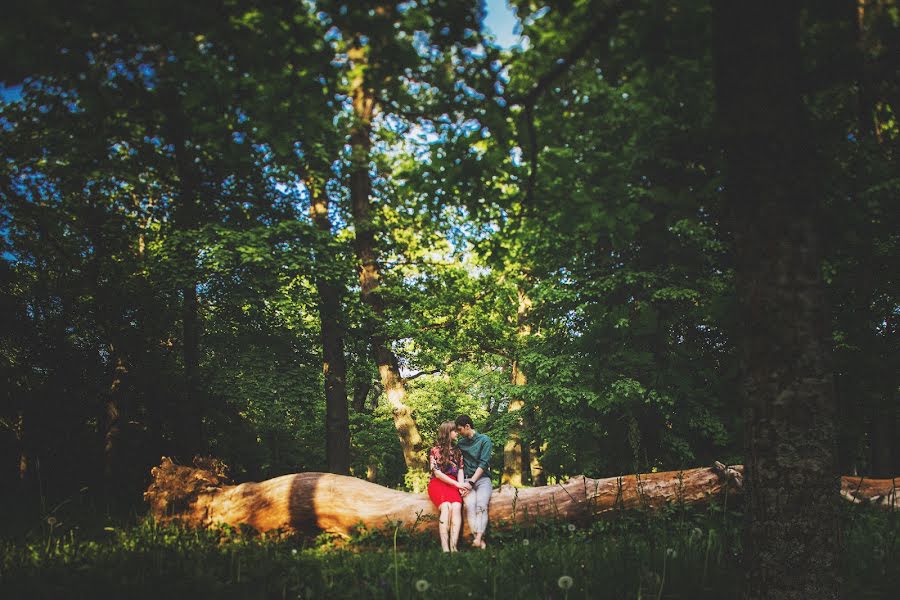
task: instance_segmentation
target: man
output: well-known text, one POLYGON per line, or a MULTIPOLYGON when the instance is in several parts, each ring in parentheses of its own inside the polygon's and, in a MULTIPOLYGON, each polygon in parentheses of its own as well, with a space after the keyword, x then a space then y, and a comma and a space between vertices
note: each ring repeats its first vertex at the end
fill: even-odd
POLYGON ((471 418, 467 415, 460 415, 455 421, 459 435, 457 444, 463 455, 465 481, 470 491, 463 495, 470 530, 474 536, 472 547, 487 548, 483 538, 488 522, 488 507, 492 492, 490 461, 492 450, 492 442, 488 436, 475 431, 471 418))

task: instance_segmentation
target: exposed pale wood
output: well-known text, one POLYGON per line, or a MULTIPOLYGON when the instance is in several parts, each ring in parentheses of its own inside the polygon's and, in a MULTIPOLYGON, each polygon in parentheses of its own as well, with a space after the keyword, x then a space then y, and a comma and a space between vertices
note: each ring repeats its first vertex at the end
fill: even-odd
MULTIPOLYGON (((260 531, 281 530, 289 532, 319 530, 347 536, 361 523, 369 528, 390 527, 397 523, 437 530, 433 523, 438 514, 426 494, 412 494, 390 489, 357 478, 326 473, 303 473, 287 475, 258 483, 226 485, 222 464, 213 461, 199 462, 197 467, 180 466, 165 457, 161 465, 152 470, 153 482, 145 494, 153 516, 163 522, 175 521, 191 527, 209 527, 223 522, 235 527, 248 525, 260 531)), ((725 493, 740 493, 743 467, 718 465, 714 467, 597 479, 575 476, 563 484, 530 488, 503 487, 494 491, 490 505, 491 527, 497 527, 539 516, 554 517, 573 522, 584 522, 614 510, 643 507, 658 508, 670 503, 701 504, 725 493)), ((862 480, 845 476, 843 486, 845 497, 860 502, 870 499, 878 506, 897 507, 895 480, 862 480)))

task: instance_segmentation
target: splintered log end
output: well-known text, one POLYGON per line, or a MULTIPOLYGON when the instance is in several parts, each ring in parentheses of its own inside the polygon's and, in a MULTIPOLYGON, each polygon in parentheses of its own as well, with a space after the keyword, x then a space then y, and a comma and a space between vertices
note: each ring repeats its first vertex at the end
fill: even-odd
POLYGON ((162 457, 160 465, 150 470, 153 480, 144 495, 144 500, 150 505, 150 512, 156 520, 165 523, 176 521, 184 524, 197 526, 201 524, 205 515, 198 508, 197 500, 202 495, 217 491, 228 482, 225 465, 217 459, 199 456, 194 458, 194 467, 178 465, 170 457, 162 457))
POLYGON ((727 466, 719 461, 715 461, 712 468, 721 479, 734 485, 739 490, 743 489, 743 469, 741 465, 731 466, 727 466))

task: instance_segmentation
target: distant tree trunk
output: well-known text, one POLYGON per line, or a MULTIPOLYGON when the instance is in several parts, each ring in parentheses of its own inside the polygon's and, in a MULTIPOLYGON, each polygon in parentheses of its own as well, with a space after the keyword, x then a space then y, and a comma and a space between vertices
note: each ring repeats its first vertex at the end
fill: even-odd
POLYGON ((20 409, 17 414, 16 429, 15 433, 18 450, 18 479, 21 485, 25 485, 28 479, 29 469, 29 458, 25 443, 26 423, 24 409, 20 409))
POLYGON ((112 380, 104 403, 101 421, 102 425, 103 447, 103 466, 104 484, 108 491, 112 489, 118 475, 116 466, 118 462, 119 442, 121 431, 121 400, 123 385, 123 380, 127 373, 126 363, 122 355, 118 351, 116 347, 111 347, 113 357, 114 367, 112 380))
POLYGON ((531 482, 532 486, 544 486, 547 482, 545 471, 541 461, 546 445, 534 437, 534 427, 532 427, 532 440, 529 449, 530 472, 531 482))
MULTIPOLYGON (((182 341, 185 382, 184 399, 178 406, 176 422, 174 427, 176 454, 182 460, 188 462, 205 447, 202 420, 205 409, 199 374, 200 346, 199 303, 195 276, 189 275, 180 290, 181 295, 182 341)), ((183 232, 192 231, 198 224, 200 177, 187 144, 188 137, 188 125, 178 91, 170 88, 167 92, 167 135, 173 147, 178 185, 178 203, 174 211, 174 222, 176 230, 183 232)), ((183 241, 189 249, 181 259, 188 273, 193 273, 196 259, 191 245, 183 241)))
MULTIPOLYGON (((500 483, 520 487, 525 484, 523 474, 529 471, 529 451, 522 438, 524 423, 520 413, 509 428, 507 440, 504 447, 503 471, 500 483)), ((527 377, 521 367, 520 356, 520 350, 526 339, 531 333, 531 327, 527 316, 533 304, 521 287, 518 291, 516 353, 512 363, 511 374, 511 385, 516 386, 525 386, 527 382, 527 377)), ((526 403, 520 398, 512 398, 508 408, 508 413, 519 413, 526 403)))
POLYGON ((359 275, 362 302, 371 310, 370 339, 373 354, 385 394, 392 410, 395 427, 398 433, 406 466, 410 471, 422 471, 425 467, 421 437, 406 400, 406 389, 400 374, 397 360, 389 346, 389 341, 384 333, 384 304, 378 289, 380 282, 380 271, 371 216, 369 163, 371 146, 371 129, 375 108, 374 94, 367 88, 364 75, 370 46, 357 45, 347 54, 357 67, 357 73, 351 84, 355 124, 351 132, 352 156, 350 179, 352 211, 355 231, 355 247, 360 270, 359 275))
POLYGON ((367 409, 366 404, 372 385, 370 381, 358 379, 354 385, 353 398, 353 409, 358 413, 366 412, 367 409))
POLYGON ((820 196, 813 163, 816 150, 811 144, 800 90, 799 3, 741 3, 719 0, 713 10, 715 74, 719 123, 727 161, 726 190, 736 248, 737 293, 742 306, 743 336, 741 341, 745 404, 745 478, 747 491, 745 557, 748 599, 778 599, 837 598, 837 493, 841 485, 835 469, 835 409, 833 385, 826 362, 828 314, 825 309, 821 279, 818 219, 820 196))
MULTIPOLYGON (((324 275, 317 275, 316 284, 319 297, 319 309, 321 324, 321 336, 323 348, 323 369, 326 403, 326 455, 328 470, 333 473, 342 474, 350 474, 350 439, 348 401, 346 383, 346 364, 343 337, 340 321, 341 307, 341 288, 339 283, 333 279, 324 275)), ((311 197, 310 212, 314 223, 326 238, 330 238, 332 225, 328 213, 328 200, 325 194, 309 183, 311 197)))

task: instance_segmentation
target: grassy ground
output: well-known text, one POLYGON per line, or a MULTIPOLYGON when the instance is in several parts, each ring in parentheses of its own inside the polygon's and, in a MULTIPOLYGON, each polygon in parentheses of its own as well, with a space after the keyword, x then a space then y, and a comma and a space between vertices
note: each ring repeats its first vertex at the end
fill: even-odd
MULTIPOLYGON (((242 535, 234 531, 191 531, 160 527, 145 518, 75 522, 77 514, 56 513, 30 525, 18 522, 19 531, 0 541, 0 598, 305 598, 574 598, 694 599, 739 597, 742 587, 739 513, 716 507, 700 512, 673 510, 654 513, 626 513, 582 527, 548 521, 492 533, 489 551, 466 550, 454 555, 443 555, 431 534, 404 530, 364 531, 348 542, 323 537, 300 539, 242 535)), ((847 598, 889 598, 900 583, 900 516, 848 506, 842 515, 843 573, 847 598)), ((418 529, 436 527, 427 522, 418 529)))

